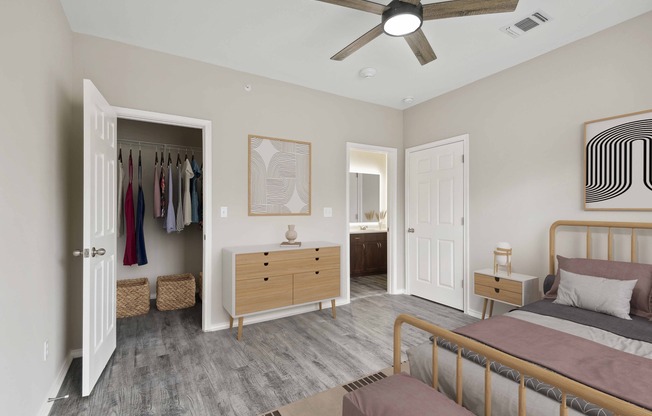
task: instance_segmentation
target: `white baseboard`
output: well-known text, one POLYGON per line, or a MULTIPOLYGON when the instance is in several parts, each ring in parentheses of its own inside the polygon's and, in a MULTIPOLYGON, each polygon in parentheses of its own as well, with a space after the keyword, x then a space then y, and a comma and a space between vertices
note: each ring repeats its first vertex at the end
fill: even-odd
POLYGON ((466 312, 466 313, 471 316, 475 317, 479 319, 482 319, 482 313, 479 311, 474 310, 470 309, 466 312))
POLYGON ((63 362, 61 367, 48 392, 45 398, 44 403, 41 407, 38 413, 38 416, 47 416, 49 413, 53 405, 53 402, 48 402, 48 399, 51 398, 56 397, 62 385, 66 375, 74 358, 82 357, 82 350, 80 349, 78 350, 71 350, 66 357, 63 362))
MULTIPOLYGON (((319 307, 318 303, 312 304, 275 311, 267 313, 263 313, 256 315, 244 317, 243 325, 253 324, 292 316, 309 312, 318 311, 319 307)), ((227 321, 218 323, 209 327, 206 331, 207 332, 229 329, 230 323, 227 321)), ((336 307, 351 303, 344 299, 336 300, 336 307)), ((324 305, 323 310, 326 311, 330 309, 330 302, 324 300, 324 305)), ((234 329, 238 324, 234 323, 234 329)))

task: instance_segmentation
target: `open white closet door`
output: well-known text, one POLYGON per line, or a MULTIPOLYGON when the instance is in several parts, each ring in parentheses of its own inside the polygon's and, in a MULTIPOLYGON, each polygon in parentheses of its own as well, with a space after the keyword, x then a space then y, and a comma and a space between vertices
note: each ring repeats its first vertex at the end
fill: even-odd
POLYGON ((117 117, 115 112, 91 81, 85 79, 83 84, 84 94, 84 155, 83 206, 83 250, 78 250, 74 254, 83 256, 83 342, 82 375, 82 395, 86 397, 90 394, 116 347, 116 210, 117 206, 116 171, 117 117))

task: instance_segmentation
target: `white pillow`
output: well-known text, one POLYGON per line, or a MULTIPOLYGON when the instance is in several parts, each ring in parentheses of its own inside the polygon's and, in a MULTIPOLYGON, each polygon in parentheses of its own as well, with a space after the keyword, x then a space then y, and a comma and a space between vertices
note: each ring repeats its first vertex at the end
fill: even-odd
POLYGON ((631 320, 629 315, 630 311, 630 302, 637 280, 617 280, 578 274, 560 269, 560 283, 556 300, 553 303, 577 307, 584 309, 603 313, 615 316, 622 319, 631 320))

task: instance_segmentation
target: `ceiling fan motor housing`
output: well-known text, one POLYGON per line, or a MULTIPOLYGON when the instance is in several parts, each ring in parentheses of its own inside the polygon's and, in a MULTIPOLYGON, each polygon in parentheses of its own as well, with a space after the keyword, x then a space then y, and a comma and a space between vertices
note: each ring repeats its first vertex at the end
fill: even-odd
POLYGON ((423 21, 423 7, 420 2, 416 5, 398 0, 392 0, 382 15, 382 25, 385 33, 390 36, 401 37, 414 32, 421 28, 423 21), (417 17, 419 21, 418 26, 408 33, 396 34, 391 33, 386 30, 386 23, 391 19, 403 15, 409 15, 417 17))

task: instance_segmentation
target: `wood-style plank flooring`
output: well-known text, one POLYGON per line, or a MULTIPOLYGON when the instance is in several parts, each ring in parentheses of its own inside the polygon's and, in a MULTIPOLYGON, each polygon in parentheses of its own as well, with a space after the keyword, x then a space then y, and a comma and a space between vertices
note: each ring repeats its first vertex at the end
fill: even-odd
MULTIPOLYGON (((331 319, 330 308, 276 320, 245 326, 242 343, 235 340, 235 329, 205 333, 201 331, 201 304, 186 310, 160 312, 154 308, 146 315, 118 320, 116 350, 90 396, 81 398, 81 359, 74 359, 58 395, 70 394, 69 398, 55 403, 49 415, 171 415, 255 415, 301 399, 387 367, 392 363, 392 323, 399 313, 409 313, 448 328, 455 328, 477 320, 458 311, 412 296, 386 294, 384 288, 373 295, 368 287, 354 287, 357 283, 352 281, 352 293, 367 293, 337 308, 337 320, 331 319)), ((411 328, 404 328, 404 347, 416 345, 427 340, 426 334, 411 328)))

